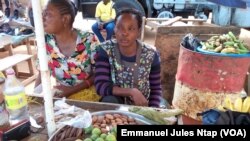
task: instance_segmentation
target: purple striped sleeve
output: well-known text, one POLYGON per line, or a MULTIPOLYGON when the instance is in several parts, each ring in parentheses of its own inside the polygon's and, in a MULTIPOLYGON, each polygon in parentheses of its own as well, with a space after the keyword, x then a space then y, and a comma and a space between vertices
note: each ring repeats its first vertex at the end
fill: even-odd
POLYGON ((98 52, 95 65, 95 78, 94 82, 96 89, 97 93, 101 96, 112 95, 113 84, 110 77, 110 66, 107 54, 106 53, 101 47, 98 51, 98 52))
POLYGON ((152 64, 151 70, 149 78, 150 84, 150 90, 151 88, 149 99, 149 106, 152 107, 159 107, 160 105, 160 99, 162 96, 162 92, 160 76, 160 63, 159 54, 156 53, 155 56, 154 60, 152 64))

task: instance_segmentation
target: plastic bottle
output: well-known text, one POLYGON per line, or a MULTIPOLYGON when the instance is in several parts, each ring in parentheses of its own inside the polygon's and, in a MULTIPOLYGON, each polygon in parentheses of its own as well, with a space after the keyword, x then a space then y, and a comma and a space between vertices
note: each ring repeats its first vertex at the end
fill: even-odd
POLYGON ((4 97, 2 91, 2 87, 5 80, 4 75, 3 76, 2 72, 0 72, 0 118, 1 116, 0 121, 0 130, 3 129, 7 128, 9 125, 9 121, 8 114, 5 107, 4 97))
POLYGON ((23 121, 24 120, 28 120, 29 118, 28 110, 27 101, 25 93, 25 89, 24 87, 18 79, 16 78, 14 70, 11 68, 9 69, 7 69, 6 72, 7 77, 5 81, 4 87, 4 91, 3 91, 6 107, 6 108, 9 114, 9 120, 11 125, 13 125, 23 121))

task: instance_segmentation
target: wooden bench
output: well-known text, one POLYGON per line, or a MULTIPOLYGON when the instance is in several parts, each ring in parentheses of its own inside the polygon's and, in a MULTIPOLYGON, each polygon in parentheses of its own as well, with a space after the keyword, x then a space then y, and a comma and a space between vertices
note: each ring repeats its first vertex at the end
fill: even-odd
POLYGON ((34 72, 32 61, 32 55, 24 54, 16 54, 0 59, 0 71, 4 72, 7 69, 11 67, 15 70, 17 78, 24 79, 22 82, 23 85, 26 85, 33 81, 36 77, 35 73, 34 72), (25 61, 27 62, 29 67, 29 73, 23 72, 18 71, 17 64, 18 64, 25 61))
POLYGON ((171 26, 176 23, 178 22, 187 26, 198 26, 196 25, 205 26, 217 26, 208 22, 204 19, 196 19, 192 16, 187 17, 189 18, 185 18, 178 16, 177 17, 171 18, 149 18, 143 17, 142 25, 141 36, 141 40, 144 41, 144 36, 145 28, 147 28, 151 30, 157 30, 158 27, 167 26, 171 26))

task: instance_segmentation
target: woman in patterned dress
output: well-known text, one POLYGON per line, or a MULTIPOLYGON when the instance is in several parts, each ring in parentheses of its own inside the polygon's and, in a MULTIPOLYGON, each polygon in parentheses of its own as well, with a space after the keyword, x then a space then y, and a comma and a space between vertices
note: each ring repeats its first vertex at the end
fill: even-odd
MULTIPOLYGON (((95 47, 98 43, 93 33, 88 32, 84 32, 73 28, 73 24, 76 13, 77 12, 74 6, 70 0, 49 0, 45 9, 43 13, 44 29, 46 33, 45 38, 47 55, 48 57, 48 65, 52 76, 56 79, 57 83, 54 87, 57 91, 54 95, 56 97, 66 97, 70 99, 84 100, 89 101, 98 101, 100 97, 96 94, 94 86, 92 86, 94 77, 93 72, 93 68, 95 52, 95 47)), ((41 79, 40 74, 36 82, 35 87, 41 84, 41 79)))
POLYGON ((145 44, 139 41, 138 39, 141 30, 142 18, 139 12, 135 10, 131 9, 124 9, 118 13, 115 19, 115 23, 116 25, 114 30, 115 32, 116 40, 108 41, 99 45, 97 59, 96 58, 95 80, 95 84, 97 92, 101 97, 102 95, 101 101, 104 102, 127 104, 142 106, 159 107, 162 93, 161 89, 160 78, 160 62, 159 55, 155 48, 145 44))

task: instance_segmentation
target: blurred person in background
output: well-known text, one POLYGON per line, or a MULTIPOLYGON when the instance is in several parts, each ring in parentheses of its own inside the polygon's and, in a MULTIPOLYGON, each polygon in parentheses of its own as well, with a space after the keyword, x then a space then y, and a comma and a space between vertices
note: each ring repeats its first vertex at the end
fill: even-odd
POLYGON ((92 25, 92 30, 98 38, 98 39, 100 42, 104 42, 106 40, 110 40, 112 37, 114 30, 114 25, 115 27, 114 21, 116 14, 114 7, 113 9, 114 2, 111 0, 102 0, 97 4, 96 11, 95 15, 97 23, 96 21, 96 23, 92 25), (101 30, 102 30, 105 29, 106 31, 106 38, 105 40, 102 34, 101 35, 101 30))

